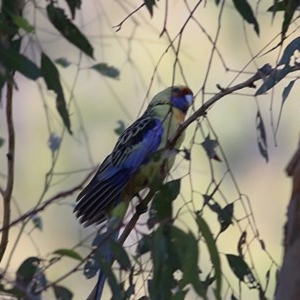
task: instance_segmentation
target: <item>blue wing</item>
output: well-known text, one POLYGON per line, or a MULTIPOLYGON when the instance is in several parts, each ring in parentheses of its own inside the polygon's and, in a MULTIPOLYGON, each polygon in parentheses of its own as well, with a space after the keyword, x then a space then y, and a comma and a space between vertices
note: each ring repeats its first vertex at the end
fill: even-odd
POLYGON ((143 164, 147 163, 151 156, 158 148, 160 144, 163 131, 163 127, 161 121, 152 117, 146 117, 142 116, 128 128, 121 135, 112 153, 103 161, 94 177, 78 196, 76 206, 74 210, 81 223, 83 223, 87 226, 95 223, 98 224, 102 222, 106 219, 108 211, 119 203, 122 191, 133 175, 139 168, 143 164))

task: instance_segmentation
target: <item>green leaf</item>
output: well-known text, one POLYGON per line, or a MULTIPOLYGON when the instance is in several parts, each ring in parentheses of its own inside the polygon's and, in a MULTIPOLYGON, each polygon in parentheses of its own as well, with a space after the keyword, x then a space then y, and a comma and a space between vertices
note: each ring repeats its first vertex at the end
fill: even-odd
POLYGON ((92 58, 93 58, 93 48, 87 39, 80 31, 67 17, 63 9, 55 7, 53 2, 52 2, 46 6, 48 17, 50 21, 53 25, 68 41, 74 45, 79 49, 92 58))
POLYGON ((42 53, 41 60, 41 67, 43 72, 43 76, 46 83, 47 87, 49 90, 53 90, 56 94, 56 107, 61 117, 64 124, 68 130, 70 134, 72 134, 70 121, 63 92, 61 85, 58 71, 56 67, 50 59, 46 54, 42 53))
POLYGON ((71 300, 73 298, 73 294, 70 290, 63 286, 57 285, 53 285, 53 288, 55 296, 57 300, 71 300))
POLYGON ((116 241, 112 240, 110 240, 110 248, 114 256, 114 257, 119 264, 122 270, 129 270, 131 267, 131 262, 127 253, 121 244, 116 241))
POLYGON ((123 219, 125 216, 128 206, 125 202, 121 202, 115 207, 114 207, 111 213, 111 216, 117 218, 119 220, 123 220, 123 219))
POLYGON ((255 279, 253 275, 251 270, 247 264, 244 260, 243 257, 234 255, 232 254, 226 254, 227 259, 230 267, 233 272, 237 277, 239 280, 247 283, 248 281, 250 284, 254 284, 255 283, 255 279))
POLYGON ((0 148, 4 145, 5 141, 5 139, 0 137, 0 148))
POLYGON ((191 284, 198 295, 203 298, 206 298, 206 289, 203 283, 199 280, 198 256, 198 246, 197 241, 192 232, 186 233, 179 229, 174 226, 171 228, 171 232, 172 248, 176 251, 181 270, 183 274, 182 279, 179 284, 179 288, 183 289, 186 285, 191 284))
POLYGON ((278 61, 278 66, 283 65, 289 65, 291 58, 294 54, 296 50, 300 51, 300 37, 298 37, 293 40, 286 46, 279 62, 278 61))
MULTIPOLYGON (((19 53, 19 52, 12 48, 7 48, 3 47, 0 43, 0 60, 4 65, 7 69, 7 73, 11 71, 11 70, 15 70, 19 72, 25 76, 30 79, 35 80, 41 76, 41 71, 33 62, 23 55, 19 53)), ((1 71, 1 75, 3 75, 2 73, 1 71)))
POLYGON ((180 186, 181 180, 177 179, 169 182, 160 187, 159 191, 155 195, 152 202, 150 210, 150 216, 148 221, 148 225, 151 229, 157 222, 163 222, 167 220, 171 220, 173 211, 172 207, 172 203, 177 197, 180 191, 180 186))
POLYGON ((64 68, 66 68, 70 66, 71 64, 71 62, 66 58, 60 57, 62 58, 55 59, 54 62, 58 64, 64 68))
POLYGON ((17 15, 11 15, 11 17, 13 21, 18 27, 19 28, 24 30, 25 32, 30 33, 34 32, 34 28, 26 19, 21 16, 17 15))
POLYGON ((16 273, 17 277, 17 281, 21 281, 22 282, 26 285, 28 285, 31 281, 36 273, 39 269, 40 259, 37 257, 29 257, 23 261, 19 267, 16 273))
POLYGON ((156 4, 155 5, 155 0, 144 0, 144 2, 152 18, 153 14, 153 8, 156 4))
POLYGON ((170 299, 172 294, 171 290, 173 286, 174 277, 173 279, 174 266, 173 268, 174 263, 177 263, 177 259, 174 255, 174 249, 171 245, 169 229, 169 226, 160 226, 155 232, 153 236, 152 247, 153 271, 153 279, 150 281, 148 281, 148 286, 149 290, 150 298, 154 300, 165 299, 170 299))
POLYGON ((247 1, 248 0, 233 0, 233 2, 237 10, 243 18, 243 19, 249 23, 254 25, 254 29, 258 36, 259 34, 259 25, 255 17, 251 7, 247 1))
POLYGON ((285 1, 281 1, 279 2, 275 0, 275 2, 278 2, 274 4, 270 7, 269 7, 267 11, 270 12, 277 13, 275 12, 281 11, 285 11, 285 1))
POLYGON ((83 261, 83 258, 74 250, 73 249, 61 248, 62 249, 58 249, 53 252, 53 254, 59 255, 71 258, 76 260, 83 261))
POLYGON ((89 67, 92 69, 96 71, 102 75, 115 79, 119 79, 120 73, 120 71, 116 68, 112 66, 109 66, 105 63, 99 63, 89 67))
POLYGON ((203 220, 202 216, 198 215, 196 220, 197 222, 198 228, 206 242, 206 243, 210 256, 214 269, 215 278, 216 282, 216 286, 215 293, 216 299, 220 300, 221 298, 222 283, 222 279, 221 262, 218 250, 212 233, 208 225, 204 219, 203 220))
POLYGON ((66 0, 67 3, 69 7, 72 17, 73 20, 75 17, 75 12, 77 8, 79 10, 81 6, 82 2, 81 4, 81 0, 66 0))
POLYGON ((257 111, 256 121, 257 133, 257 143, 261 154, 265 159, 267 163, 268 161, 268 152, 267 137, 263 121, 262 117, 259 111, 257 111))

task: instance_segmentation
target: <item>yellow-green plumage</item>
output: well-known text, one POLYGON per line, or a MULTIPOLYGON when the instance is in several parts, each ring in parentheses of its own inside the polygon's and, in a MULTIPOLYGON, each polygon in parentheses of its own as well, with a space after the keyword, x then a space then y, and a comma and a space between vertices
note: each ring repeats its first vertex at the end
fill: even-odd
MULTIPOLYGON (((150 103, 144 114, 122 133, 117 142, 111 154, 103 161, 94 177, 78 196, 76 206, 74 210, 81 223, 83 223, 87 226, 101 223, 109 217, 110 210, 122 201, 127 203, 145 187, 150 187, 152 182, 156 180, 162 182, 174 163, 176 151, 166 148, 169 139, 174 136, 178 128, 179 124, 183 122, 188 108, 193 103, 193 95, 190 89, 184 86, 174 86, 166 89, 156 95, 150 103)), ((90 299, 100 299, 105 279, 104 275, 100 270, 98 281, 90 299)), ((185 135, 181 135, 176 141, 175 148, 179 148, 185 135)), ((108 251, 105 256, 110 263, 113 259, 111 251, 108 251)), ((110 238, 117 239, 119 232, 115 232, 110 238)))
MULTIPOLYGON (((159 152, 166 147, 168 141, 175 133, 180 123, 183 122, 188 108, 193 103, 193 96, 191 91, 188 87, 182 86, 174 86, 166 89, 156 95, 152 100, 143 115, 122 133, 117 142, 115 147, 112 152, 103 162, 100 166, 95 176, 89 184, 78 196, 75 211, 80 221, 86 225, 101 223, 106 219, 110 209, 118 204, 122 200, 128 202, 141 190, 151 183, 156 176, 162 180, 173 165, 175 157, 174 153, 170 150, 162 153, 159 152)), ((175 147, 179 148, 185 136, 181 135, 177 141, 175 147)))

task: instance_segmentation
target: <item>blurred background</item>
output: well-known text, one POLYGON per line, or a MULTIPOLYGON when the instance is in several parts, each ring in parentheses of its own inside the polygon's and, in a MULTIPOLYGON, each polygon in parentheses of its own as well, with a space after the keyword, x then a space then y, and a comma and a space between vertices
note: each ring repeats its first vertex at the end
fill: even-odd
MULTIPOLYGON (((14 116, 16 135, 16 164, 12 220, 60 192, 68 190, 80 183, 90 171, 110 153, 118 137, 114 130, 120 126, 119 120, 127 126, 139 116, 156 93, 173 83, 188 84, 196 96, 193 111, 220 90, 217 85, 224 88, 241 82, 253 75, 257 69, 268 63, 274 67, 283 53, 280 47, 271 51, 280 41, 282 13, 277 13, 274 19, 268 9, 272 1, 257 1, 251 5, 260 26, 260 36, 255 33, 253 26, 244 22, 229 0, 216 6, 215 1, 159 1, 155 7, 152 18, 145 6, 126 20, 127 15, 141 4, 134 1, 84 1, 74 21, 94 47, 95 60, 88 58, 65 40, 47 20, 43 1, 29 1, 24 8, 24 16, 35 28, 35 33, 25 35, 22 46, 23 52, 36 62, 42 50, 52 59, 64 58, 71 64, 66 67, 58 66, 65 96, 68 101, 73 136, 66 132, 56 111, 54 95, 46 89, 45 83, 41 80, 33 82, 20 75, 16 75, 17 90, 14 90, 14 116), (121 73, 117 79, 105 77, 89 67, 99 62, 103 62, 118 69, 121 73), (52 133, 62 139, 58 153, 51 153, 48 141, 52 133), (45 184, 47 173, 52 179, 45 184)), ((175 202, 176 208, 182 209, 177 224, 186 230, 192 227, 191 212, 202 208, 204 194, 213 191, 209 187, 212 180, 212 168, 217 183, 221 181, 222 194, 217 194, 215 199, 222 206, 234 201, 236 222, 220 235, 217 245, 221 255, 223 269, 234 290, 239 291, 237 278, 231 275, 224 253, 237 254, 237 244, 242 230, 251 228, 254 218, 258 239, 250 234, 247 240, 254 264, 254 271, 262 283, 266 283, 266 273, 272 265, 268 296, 272 298, 275 286, 275 267, 272 260, 280 264, 282 256, 283 230, 287 205, 290 196, 291 180, 285 175, 285 168, 297 146, 299 135, 299 104, 298 81, 294 86, 284 105, 278 129, 274 135, 281 107, 283 90, 295 76, 285 79, 265 95, 254 97, 255 89, 247 88, 221 99, 208 111, 207 116, 188 127, 185 145, 191 152, 191 161, 186 161, 180 154, 172 175, 173 179, 183 177, 180 197, 175 202), (258 109, 262 116, 267 134, 269 160, 267 164, 258 149, 257 140, 256 117, 258 109), (220 147, 216 150, 223 162, 209 161, 201 144, 208 133, 212 139, 218 139, 220 147), (260 248, 259 239, 263 240, 266 248, 272 259, 260 248), (228 164, 222 154, 223 150, 228 164)), ((60 199, 38 214, 43 227, 39 229, 30 221, 23 229, 20 223, 11 230, 8 248, 2 267, 8 266, 8 272, 13 280, 15 271, 23 260, 29 256, 40 256, 49 260, 53 252, 60 248, 71 248, 78 245, 75 249, 84 256, 88 254, 91 239, 97 229, 85 228, 79 224, 72 212, 77 194, 75 193, 66 198, 60 199), (90 239, 85 243, 80 242, 90 234, 90 239)), ((68 257, 47 270, 47 279, 52 281, 69 272, 62 284, 74 292, 74 300, 85 299, 95 283, 95 279, 86 280, 82 272, 71 272, 76 262, 68 257)), ((7 140, 5 117, 5 93, 4 89, 0 111, 0 136, 7 140)), ((214 234, 218 234, 219 224, 214 213, 206 209, 204 216, 214 234)), ((0 148, 0 167, 1 183, 5 182, 6 166, 6 144, 0 148)), ((257 291, 251 291, 243 285, 243 299, 257 299, 257 291)), ((298 24, 294 22, 285 45, 298 35, 298 24)), ((206 254, 200 254, 200 265, 204 270, 208 259, 206 254)), ((135 299, 143 295, 147 283, 143 283, 135 299)), ((186 299, 197 299, 197 295, 190 291, 186 299)), ((136 242, 134 232, 127 245, 136 242)), ((44 299, 53 299, 53 295, 49 292, 44 299)), ((146 220, 144 216, 140 223, 142 227, 146 220)), ((228 285, 224 282, 224 294, 228 285)), ((109 287, 106 291, 109 300, 109 287)), ((223 298, 231 296, 229 292, 223 298)))

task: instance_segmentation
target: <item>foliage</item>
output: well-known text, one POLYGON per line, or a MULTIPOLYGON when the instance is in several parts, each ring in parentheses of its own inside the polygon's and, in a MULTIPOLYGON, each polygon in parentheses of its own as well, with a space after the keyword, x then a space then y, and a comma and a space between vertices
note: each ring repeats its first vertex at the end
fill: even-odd
MULTIPOLYGON (((283 11, 279 43, 270 52, 279 48, 283 50, 277 63, 266 71, 257 68, 252 77, 235 85, 231 84, 225 88, 218 86, 219 90, 208 101, 205 97, 192 116, 179 130, 183 130, 192 125, 196 126, 189 149, 174 149, 180 158, 192 169, 194 149, 205 153, 212 177, 205 193, 197 193, 192 189, 191 195, 185 197, 184 176, 161 183, 149 207, 149 215, 143 226, 148 228, 136 232, 137 240, 133 250, 126 247, 122 241, 113 241, 111 237, 114 233, 116 224, 110 224, 106 233, 99 230, 94 238, 87 254, 78 247, 86 245, 84 239, 73 247, 64 246, 53 251, 49 250, 47 255, 42 254, 26 257, 15 271, 9 271, 11 256, 3 270, 0 285, 0 293, 18 298, 36 299, 50 290, 56 299, 68 300, 74 298, 73 290, 59 283, 65 278, 48 279, 48 269, 69 259, 75 265, 71 271, 65 271, 65 277, 82 270, 86 279, 93 278, 100 269, 104 272, 113 295, 113 299, 127 299, 142 291, 141 299, 186 299, 190 293, 204 299, 223 299, 225 282, 228 273, 234 276, 239 285, 244 285, 251 290, 257 291, 259 299, 266 299, 271 272, 278 265, 269 254, 258 232, 250 205, 246 208, 244 196, 238 188, 220 141, 208 119, 213 105, 225 96, 245 88, 254 88, 257 81, 262 81, 253 95, 258 98, 276 88, 289 77, 288 82, 283 89, 278 124, 285 104, 297 84, 299 67, 298 56, 300 49, 300 38, 292 35, 290 27, 298 7, 298 1, 275 1, 268 10, 274 20, 283 11), (264 279, 256 273, 250 247, 252 241, 259 242, 261 252, 268 257, 270 266, 264 279), (237 248, 237 253, 223 252, 219 247, 219 240, 228 234, 234 225, 239 231, 239 240, 230 242, 237 248), (225 177, 231 181, 238 196, 234 199, 225 197, 221 187, 225 177), (248 222, 246 226, 240 224, 244 221, 236 216, 240 203, 246 211, 244 217, 248 222), (109 248, 113 253, 115 263, 113 268, 104 258, 109 248), (213 171, 218 168, 225 169, 223 177, 218 178, 213 171), (181 215, 189 213, 189 223, 181 220, 181 215), (139 285, 139 278, 143 278, 146 287, 142 290, 139 285), (185 199, 180 208, 176 207, 178 199, 185 199), (203 258, 203 253, 207 254, 207 262, 203 258), (213 218, 206 220, 207 214, 213 218), (284 44, 288 36, 289 42, 284 44), (192 203, 196 198, 197 204, 192 203)), ((62 191, 45 201, 53 179, 56 161, 64 142, 64 130, 79 137, 80 129, 72 125, 74 110, 66 92, 68 88, 61 76, 61 70, 74 67, 80 69, 78 65, 68 58, 68 52, 56 59, 47 54, 46 45, 41 45, 37 38, 36 20, 24 13, 25 8, 18 6, 20 1, 6 0, 2 2, 0 17, 0 90, 8 92, 12 88, 16 92, 20 79, 18 73, 30 80, 52 92, 56 107, 56 113, 62 124, 62 135, 52 131, 48 113, 45 119, 49 130, 48 146, 50 150, 53 164, 45 177, 46 187, 36 205, 12 222, 9 213, 12 203, 13 182, 14 140, 13 123, 7 118, 7 135, 1 132, 0 141, 0 151, 7 147, 8 170, 0 187, 4 205, 10 206, 3 216, 10 225, 2 228, 1 255, 0 260, 3 260, 10 231, 13 225, 21 223, 21 236, 28 223, 43 234, 44 221, 41 213, 48 205, 78 192, 86 182, 89 176, 75 186, 62 191), (25 51, 26 43, 33 43, 39 50, 35 57, 25 51)), ((66 0, 64 4, 49 0, 42 9, 44 16, 62 38, 84 56, 86 61, 85 69, 100 74, 99 80, 121 82, 122 69, 105 61, 95 62, 95 47, 90 38, 78 25, 76 18, 83 8, 81 0, 66 0)), ((168 23, 165 17, 161 37, 165 34, 168 45, 159 62, 169 50, 175 54, 173 80, 177 80, 178 68, 183 73, 180 61, 182 51, 180 44, 188 22, 195 19, 194 12, 204 8, 199 1, 193 10, 188 7, 190 15, 175 37, 168 35, 168 23)), ((245 0, 233 0, 232 4, 238 17, 254 28, 254 35, 259 36, 263 30, 253 4, 245 0)), ((258 106, 255 117, 258 149, 264 160, 269 162, 268 133, 262 113, 258 106)), ((128 18, 136 22, 134 14, 144 11, 154 19, 158 10, 163 10, 162 1, 144 0, 142 5, 131 13, 116 27, 120 30, 128 18)), ((126 214, 126 206, 115 207, 112 215, 117 219, 126 214)), ((114 133, 119 136, 126 127, 124 121, 119 121, 114 133)), ((13 95, 6 97, 5 109, 17 110, 12 104, 13 95)), ((227 287, 232 299, 236 299, 236 291, 227 281, 227 287)), ((221 13, 225 2, 216 0, 214 5, 221 13)), ((211 39, 214 51, 222 58, 217 47, 217 33, 215 41, 211 39)), ((140 214, 131 228, 126 222, 120 225, 133 231, 140 214)), ((205 93, 205 82, 199 91, 205 93)), ((159 64, 154 67, 153 78, 159 64)), ((139 195, 139 202, 146 198, 139 195)), ((89 100, 85 99, 86 106, 90 105, 89 100)), ((165 7, 166 16, 171 17, 165 7)), ((167 1, 165 5, 174 5, 167 1)), ((135 60, 129 56, 128 61, 135 60)), ((35 10, 41 9, 34 5, 35 10)), ((195 184, 190 180, 191 187, 195 184)))

